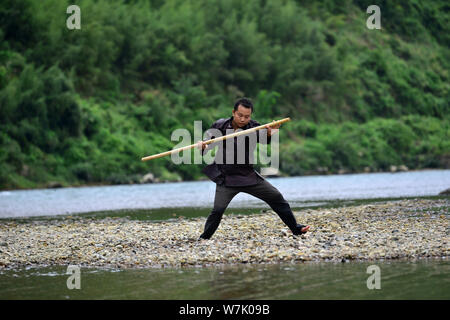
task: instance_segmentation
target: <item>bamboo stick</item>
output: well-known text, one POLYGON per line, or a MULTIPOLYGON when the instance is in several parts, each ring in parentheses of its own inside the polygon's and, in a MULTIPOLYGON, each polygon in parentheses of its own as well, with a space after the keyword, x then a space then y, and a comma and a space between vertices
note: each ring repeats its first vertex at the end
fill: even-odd
MULTIPOLYGON (((245 130, 240 131, 227 135, 204 141, 204 143, 209 144, 213 143, 238 136, 247 134, 266 128, 266 126, 273 126, 284 123, 290 121, 290 117, 275 121, 275 120, 270 123, 262 125, 252 128, 245 130)), ((146 161, 154 159, 159 158, 186 150, 197 147, 198 143, 196 143, 191 145, 175 149, 161 153, 141 158, 141 161, 146 161)))

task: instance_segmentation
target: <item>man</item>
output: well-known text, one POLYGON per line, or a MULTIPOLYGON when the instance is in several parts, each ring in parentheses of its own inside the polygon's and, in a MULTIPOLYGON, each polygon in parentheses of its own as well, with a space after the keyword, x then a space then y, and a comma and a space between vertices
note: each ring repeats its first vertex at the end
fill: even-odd
POLYGON ((202 154, 212 149, 218 144, 222 146, 217 152, 213 163, 205 167, 203 171, 210 179, 216 183, 214 206, 205 224, 204 230, 199 239, 210 239, 218 227, 223 214, 233 197, 240 192, 248 193, 264 201, 278 214, 281 219, 290 229, 295 236, 308 232, 309 226, 297 224, 289 205, 280 192, 258 173, 254 170, 253 165, 249 160, 252 155, 257 143, 271 143, 271 137, 281 125, 270 127, 256 131, 256 143, 250 143, 251 139, 245 136, 245 163, 237 160, 243 153, 238 154, 238 149, 242 150, 238 144, 243 142, 239 136, 208 145, 204 141, 214 138, 214 134, 209 134, 212 129, 219 130, 222 136, 239 129, 245 130, 261 125, 256 121, 250 119, 254 108, 252 102, 245 97, 236 101, 230 118, 217 120, 208 131, 209 138, 198 142, 198 148, 202 150, 202 154), (228 143, 227 141, 233 139, 233 143, 228 143), (265 134, 267 138, 261 137, 265 134), (234 150, 230 149, 231 144, 234 150))

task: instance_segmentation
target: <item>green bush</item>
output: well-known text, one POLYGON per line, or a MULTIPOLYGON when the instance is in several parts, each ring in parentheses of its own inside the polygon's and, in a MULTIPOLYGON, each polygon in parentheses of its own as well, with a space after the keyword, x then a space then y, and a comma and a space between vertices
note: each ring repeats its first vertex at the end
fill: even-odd
POLYGON ((378 3, 382 11, 382 30, 365 29, 369 0, 331 0, 316 2, 301 0, 238 0, 162 1, 82 0, 77 2, 82 11, 81 30, 68 30, 65 26, 67 1, 6 0, 0 4, 0 163, 2 167, 0 188, 45 186, 48 179, 63 180, 68 183, 131 183, 149 171, 169 180, 200 178, 200 165, 175 165, 167 158, 141 163, 141 157, 169 150, 178 142, 169 140, 174 129, 184 128, 193 133, 194 121, 201 121, 204 132, 217 119, 231 116, 233 103, 237 97, 247 96, 253 98, 255 105, 254 119, 262 123, 285 117, 293 119, 281 128, 282 170, 288 174, 305 174, 344 169, 355 172, 366 170, 388 170, 390 165, 404 164, 411 168, 449 167, 449 35, 447 2, 438 0, 425 3, 417 0, 392 5, 384 0, 378 3))

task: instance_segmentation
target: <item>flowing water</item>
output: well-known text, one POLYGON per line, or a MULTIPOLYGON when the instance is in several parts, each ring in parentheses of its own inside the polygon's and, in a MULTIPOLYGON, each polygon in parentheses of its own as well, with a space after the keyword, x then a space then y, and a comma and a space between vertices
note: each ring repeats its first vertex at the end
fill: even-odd
MULTIPOLYGON (((215 190, 215 184, 209 181, 164 183, 152 184, 50 189, 7 191, 0 192, 0 218, 69 214, 98 211, 130 209, 184 208, 188 207, 209 208, 213 205, 215 190)), ((301 207, 321 204, 325 201, 341 199, 357 199, 407 197, 435 195, 450 187, 450 170, 426 170, 396 173, 377 173, 357 174, 272 178, 266 179, 279 190, 292 207, 301 207)), ((268 207, 264 202, 245 193, 240 193, 230 202, 229 208, 255 208, 268 207)))
POLYGON ((401 261, 390 261, 333 263, 329 262, 313 263, 285 264, 234 265, 221 267, 149 269, 98 269, 80 268, 80 289, 69 289, 67 285, 70 274, 66 274, 67 267, 30 268, 18 270, 0 270, 0 299, 142 299, 175 300, 182 299, 195 300, 262 299, 284 300, 295 299, 450 299, 450 263, 446 260, 438 260, 421 260, 413 262, 401 261), (374 265, 379 268, 379 288, 368 289, 375 284, 374 274, 369 267, 374 265))

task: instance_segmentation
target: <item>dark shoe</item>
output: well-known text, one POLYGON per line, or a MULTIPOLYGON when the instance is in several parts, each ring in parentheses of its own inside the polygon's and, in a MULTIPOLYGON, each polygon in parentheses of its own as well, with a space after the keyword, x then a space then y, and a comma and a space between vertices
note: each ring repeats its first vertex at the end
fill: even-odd
POLYGON ((294 235, 299 235, 307 233, 310 227, 311 226, 307 226, 298 224, 297 227, 297 232, 294 233, 294 235))

